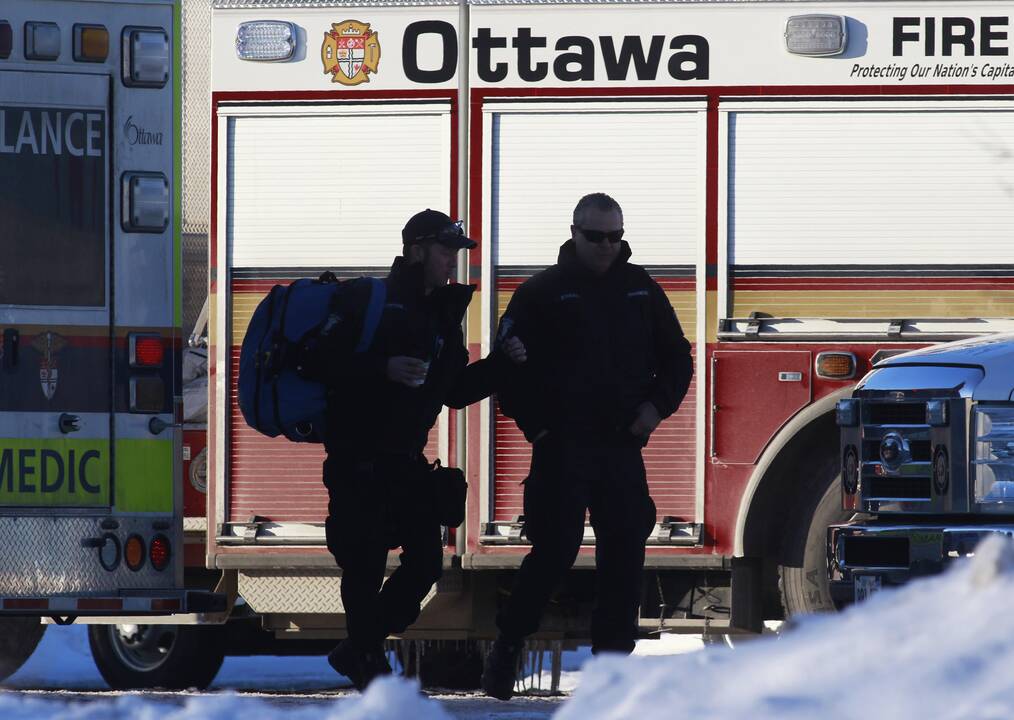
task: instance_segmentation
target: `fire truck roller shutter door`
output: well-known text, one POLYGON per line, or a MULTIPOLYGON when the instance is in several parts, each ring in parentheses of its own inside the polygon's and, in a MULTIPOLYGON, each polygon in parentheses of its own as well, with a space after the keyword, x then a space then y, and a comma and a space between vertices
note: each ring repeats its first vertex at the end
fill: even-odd
MULTIPOLYGON (((695 273, 698 247, 703 247, 704 221, 705 135, 704 104, 699 101, 612 101, 488 103, 484 108, 490 181, 485 189, 483 236, 491 239, 492 296, 485 301, 495 305, 494 327, 518 285, 534 273, 556 262, 560 245, 569 238, 573 207, 584 194, 604 191, 620 203, 634 263, 644 265, 663 288, 675 308, 688 339, 696 339, 695 273)), ((667 515, 695 520, 697 492, 695 476, 695 390, 692 386, 678 413, 661 424, 644 454, 650 488, 660 516, 667 515)), ((494 448, 492 521, 506 522, 522 512, 520 482, 528 472, 530 448, 512 421, 496 413, 492 432, 494 448)))
POLYGON ((873 317, 1009 317, 1014 311, 1014 290, 935 287, 920 280, 874 285, 870 273, 926 276, 932 269, 973 276, 985 266, 1014 265, 1014 246, 1006 240, 1014 233, 1014 207, 1007 192, 1014 180, 1014 167, 1005 151, 1014 132, 1014 103, 1004 101, 975 102, 948 100, 917 102, 855 101, 844 106, 830 102, 752 104, 752 108, 727 103, 729 156, 729 206, 728 225, 730 262, 736 279, 729 315, 744 318, 753 310, 784 318, 873 317), (814 285, 820 273, 844 278, 833 287, 814 285), (845 285, 866 276, 863 293, 845 285))
MULTIPOLYGON (((219 107, 220 115, 227 115, 228 137, 217 152, 226 153, 227 200, 219 200, 225 210, 230 270, 228 335, 236 345, 229 350, 236 357, 254 308, 272 285, 331 269, 341 277, 386 276, 393 257, 401 254, 401 231, 406 219, 424 207, 449 213, 451 206, 451 117, 449 101, 437 100, 406 103, 395 102, 316 105, 219 107)), ((253 514, 280 522, 323 521, 328 499, 321 483, 322 449, 318 446, 295 447, 286 440, 263 438, 243 423, 233 396, 229 400, 236 420, 229 428, 229 520, 244 522, 253 514)), ((435 448, 427 448, 430 458, 440 455, 435 448)))

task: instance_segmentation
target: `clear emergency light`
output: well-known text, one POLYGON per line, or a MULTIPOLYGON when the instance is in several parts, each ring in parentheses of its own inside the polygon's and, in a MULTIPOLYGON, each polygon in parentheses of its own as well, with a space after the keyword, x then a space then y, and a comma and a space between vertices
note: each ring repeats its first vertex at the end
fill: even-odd
POLYGON ((811 14, 789 17, 784 34, 787 51, 793 54, 808 56, 832 56, 842 54, 847 46, 847 25, 844 16, 820 14, 811 14))
POLYGON ((40 60, 51 61, 59 58, 61 45, 61 37, 58 25, 54 23, 44 22, 27 22, 25 26, 25 57, 29 60, 40 60))
POLYGON ((161 233, 167 228, 169 221, 170 204, 168 179, 160 173, 129 173, 123 173, 121 192, 121 225, 125 232, 148 232, 161 233))
POLYGON ((282 61, 290 59, 295 51, 295 28, 291 23, 283 21, 252 21, 241 23, 238 28, 236 38, 236 47, 237 55, 241 60, 258 61, 282 61))
POLYGON ((126 86, 159 88, 164 87, 169 78, 170 58, 169 40, 166 31, 160 28, 128 28, 123 31, 122 41, 123 81, 126 86))

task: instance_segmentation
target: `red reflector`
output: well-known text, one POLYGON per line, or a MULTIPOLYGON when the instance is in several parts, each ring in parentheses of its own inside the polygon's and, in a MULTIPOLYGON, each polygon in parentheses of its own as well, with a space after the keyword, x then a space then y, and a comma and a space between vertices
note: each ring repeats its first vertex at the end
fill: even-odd
POLYGON ((161 365, 163 361, 164 350, 161 338, 157 337, 136 337, 134 351, 134 365, 144 367, 157 367, 161 365))
POLYGON ((48 609, 49 604, 47 599, 41 598, 9 598, 4 600, 4 609, 11 610, 44 609, 48 609))
POLYGON ((181 609, 181 603, 179 599, 154 599, 151 603, 151 611, 177 611, 181 609))
POLYGON ((159 571, 163 570, 168 566, 170 555, 170 545, 167 537, 163 535, 156 535, 151 541, 149 548, 149 558, 152 566, 159 571))
POLYGON ((77 602, 77 610, 122 610, 123 606, 123 600, 118 598, 80 598, 77 602))

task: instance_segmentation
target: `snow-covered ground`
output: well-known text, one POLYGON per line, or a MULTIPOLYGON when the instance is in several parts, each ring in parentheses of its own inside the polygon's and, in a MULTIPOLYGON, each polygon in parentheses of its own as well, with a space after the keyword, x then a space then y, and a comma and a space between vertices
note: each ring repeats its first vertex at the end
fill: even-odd
POLYGON ((31 661, 6 683, 14 691, 0 692, 0 715, 6 720, 47 717, 62 720, 95 720, 116 717, 168 720, 207 718, 230 720, 240 713, 255 713, 259 717, 360 719, 543 718, 553 715, 560 720, 623 719, 634 717, 699 717, 758 720, 837 719, 892 720, 943 718, 986 720, 1014 718, 1014 615, 1009 606, 1014 594, 1014 542, 994 539, 980 547, 975 557, 943 576, 920 581, 900 590, 887 591, 839 615, 807 618, 782 635, 740 643, 734 650, 721 645, 703 646, 699 637, 672 636, 640 643, 634 658, 593 657, 586 651, 565 654, 563 684, 569 695, 563 702, 537 698, 502 703, 473 696, 423 696, 412 683, 393 677, 374 684, 365 695, 337 689, 342 684, 321 658, 228 658, 210 694, 85 694, 37 693, 27 688, 99 689, 105 687, 90 658, 83 628, 51 628, 31 661), (274 696, 244 692, 251 689, 299 694, 274 696))

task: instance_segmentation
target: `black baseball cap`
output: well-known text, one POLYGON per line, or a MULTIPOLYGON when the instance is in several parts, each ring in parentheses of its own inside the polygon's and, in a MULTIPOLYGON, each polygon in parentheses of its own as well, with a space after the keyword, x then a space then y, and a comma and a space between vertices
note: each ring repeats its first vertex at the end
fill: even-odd
POLYGON ((454 221, 447 215, 438 211, 427 209, 412 216, 402 230, 403 244, 408 245, 427 242, 436 242, 454 249, 473 249, 478 245, 465 235, 462 221, 454 221))

